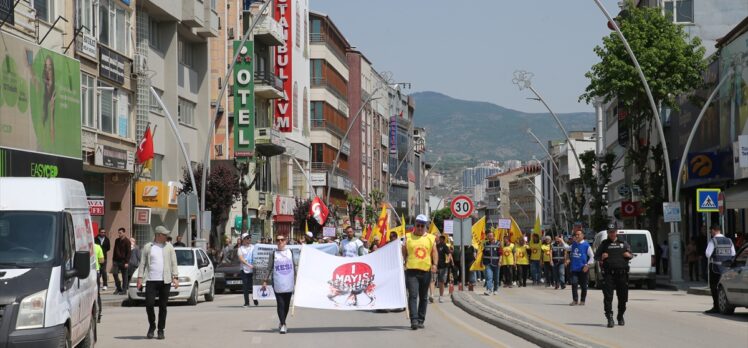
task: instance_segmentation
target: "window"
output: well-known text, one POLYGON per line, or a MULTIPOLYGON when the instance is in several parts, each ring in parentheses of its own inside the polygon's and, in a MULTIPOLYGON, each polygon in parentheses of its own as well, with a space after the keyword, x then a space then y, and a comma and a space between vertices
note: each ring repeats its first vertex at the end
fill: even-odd
POLYGON ((92 34, 94 27, 94 13, 93 0, 78 0, 77 12, 77 18, 78 24, 83 32, 88 34, 92 34))
POLYGON ((186 125, 193 126, 195 125, 194 120, 195 122, 194 116, 196 104, 183 98, 179 98, 178 103, 178 114, 179 122, 186 125))
POLYGON ((297 0, 295 9, 296 15, 296 19, 294 24, 296 28, 295 29, 295 36, 296 46, 300 48, 301 37, 300 32, 301 34, 301 18, 299 10, 299 3, 297 0))
MULTIPOLYGON (((160 106, 155 96, 151 93, 149 93, 150 103, 150 111, 154 113, 162 115, 164 114, 163 110, 160 106)), ((155 88, 156 92, 160 98, 163 98, 163 91, 160 90, 155 88)))
POLYGON ((193 67, 193 53, 192 46, 190 43, 180 39, 178 42, 178 57, 179 63, 184 65, 188 67, 193 67))
POLYGON ((116 108, 116 90, 112 87, 99 82, 99 123, 101 131, 107 133, 115 133, 114 111, 116 108))
POLYGON ((619 238, 626 242, 630 245, 632 253, 648 253, 648 245, 646 236, 643 234, 619 234, 619 238))
POLYGON ((311 34, 314 35, 321 35, 321 21, 318 19, 312 19, 311 24, 311 34))
POLYGON ((162 52, 161 40, 160 23, 152 19, 149 19, 149 46, 160 52, 162 52))
POLYGON ((65 224, 63 230, 63 241, 62 239, 63 246, 62 263, 66 271, 74 269, 74 256, 76 248, 75 247, 75 230, 71 213, 65 213, 65 224))
POLYGON ((318 84, 321 82, 322 78, 322 71, 323 61, 320 59, 312 59, 311 62, 311 82, 314 86, 314 84, 318 84))
POLYGON ((312 144, 312 162, 324 162, 324 144, 312 144))
POLYGON ((54 0, 33 0, 33 7, 36 12, 36 17, 42 20, 50 23, 55 20, 54 15, 54 0))
POLYGON ((160 181, 163 180, 163 167, 162 167, 164 159, 164 156, 159 154, 154 154, 153 162, 151 167, 152 167, 151 179, 156 181, 160 181))
POLYGON ((94 102, 95 100, 95 78, 87 74, 81 73, 81 121, 83 126, 94 128, 97 128, 97 120, 95 116, 94 102))
POLYGON ((310 108, 308 97, 308 92, 307 87, 304 87, 303 94, 303 103, 302 107, 303 109, 303 134, 306 136, 310 135, 309 134, 309 106, 310 108))
POLYGON ((99 42, 121 53, 129 56, 129 49, 130 11, 124 8, 119 6, 115 0, 99 0, 99 42))
POLYGON ((298 114, 298 82, 294 81, 292 93, 293 97, 292 98, 292 117, 291 122, 292 122, 295 129, 299 129, 298 114))
POLYGON ((322 127, 324 124, 324 116, 323 112, 324 108, 324 102, 320 101, 311 101, 311 127, 322 127))
POLYGON ((675 23, 693 23, 694 19, 693 0, 664 0, 663 8, 665 16, 667 17, 675 23))

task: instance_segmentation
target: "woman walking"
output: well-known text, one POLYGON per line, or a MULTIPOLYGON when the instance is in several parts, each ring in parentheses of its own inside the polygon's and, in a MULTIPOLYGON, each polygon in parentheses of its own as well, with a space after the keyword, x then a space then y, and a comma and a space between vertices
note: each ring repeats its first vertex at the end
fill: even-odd
POLYGON ((267 276, 263 282, 262 290, 264 291, 272 274, 272 282, 277 304, 277 311, 279 319, 279 333, 284 335, 287 331, 286 320, 290 307, 291 298, 293 294, 296 271, 293 259, 292 252, 286 248, 286 237, 279 234, 276 238, 277 247, 269 261, 269 271, 267 276))

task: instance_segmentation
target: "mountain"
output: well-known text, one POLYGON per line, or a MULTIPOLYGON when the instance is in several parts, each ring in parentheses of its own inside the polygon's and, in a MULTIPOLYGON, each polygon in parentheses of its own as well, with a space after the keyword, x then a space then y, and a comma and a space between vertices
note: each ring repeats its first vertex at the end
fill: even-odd
MULTIPOLYGON (((539 159, 546 156, 526 131, 529 127, 544 143, 548 140, 562 140, 564 136, 549 113, 527 113, 502 107, 491 103, 456 99, 437 92, 419 92, 412 94, 416 102, 415 125, 426 129, 428 150, 433 150, 433 155, 443 158, 439 167, 454 167, 474 165, 483 160, 497 160, 501 161, 513 159, 528 160, 535 154, 539 159)), ((557 114, 567 131, 593 130, 595 126, 595 112, 579 112, 573 113, 557 114)), ((430 157, 429 161, 433 162, 435 157, 430 157)))

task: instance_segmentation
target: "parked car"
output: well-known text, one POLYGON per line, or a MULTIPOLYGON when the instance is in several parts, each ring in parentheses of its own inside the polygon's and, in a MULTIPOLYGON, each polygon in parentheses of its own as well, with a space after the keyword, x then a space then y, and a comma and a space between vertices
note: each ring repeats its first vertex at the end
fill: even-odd
POLYGON ((718 309, 723 314, 732 314, 736 307, 748 307, 748 245, 744 245, 736 254, 736 256, 731 263, 728 270, 722 275, 718 284, 718 309))
POLYGON ((93 233, 85 189, 81 182, 67 179, 23 178, 0 178, 0 347, 91 347, 95 345, 97 325, 97 283, 96 262, 93 250, 93 233))
POLYGON ((216 278, 215 289, 216 293, 221 294, 225 291, 242 291, 243 288, 242 283, 240 262, 237 255, 236 249, 229 250, 229 256, 220 264, 216 267, 215 280, 216 278))
MULTIPOLYGON (((620 229, 618 232, 618 238, 626 242, 630 245, 633 257, 629 262, 629 282, 634 283, 636 288, 641 288, 643 284, 646 284, 648 289, 656 289, 655 251, 653 242, 650 231, 645 230, 640 230, 620 229)), ((601 288, 602 271, 598 262, 590 271, 590 283, 594 284, 597 288, 601 288)), ((592 249, 594 253, 603 241, 607 238, 607 231, 602 231, 597 233, 592 244, 592 249)))
MULTIPOLYGON (((214 267, 208 256, 202 249, 185 247, 175 247, 178 267, 179 279, 178 277, 179 286, 177 289, 171 288, 169 295, 169 301, 178 300, 186 300, 189 305, 196 305, 198 301, 198 297, 204 295, 207 302, 213 301, 215 292, 215 286, 214 267)), ((145 288, 139 292, 136 286, 137 277, 133 277, 129 285, 128 294, 128 298, 129 302, 145 300, 145 288)))

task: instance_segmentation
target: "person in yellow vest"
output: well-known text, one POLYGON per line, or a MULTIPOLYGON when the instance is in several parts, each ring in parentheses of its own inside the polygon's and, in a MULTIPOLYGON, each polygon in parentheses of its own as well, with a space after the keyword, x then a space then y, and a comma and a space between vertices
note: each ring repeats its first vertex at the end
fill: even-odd
POLYGON ((529 260, 530 247, 525 242, 524 237, 518 239, 518 244, 515 248, 515 261, 517 266, 518 276, 518 287, 526 287, 528 275, 530 259, 529 260))
POLYGON ((94 252, 96 259, 97 283, 97 322, 100 323, 102 314, 102 311, 99 281, 100 277, 100 270, 101 266, 105 261, 105 256, 102 247, 98 244, 94 244, 94 252))
POLYGON ((540 285, 540 280, 542 271, 541 250, 541 243, 539 234, 532 233, 529 244, 530 256, 530 264, 531 276, 533 285, 540 285))
POLYGON ((552 283, 553 279, 553 273, 551 249, 551 237, 546 235, 543 239, 543 243, 541 246, 541 259, 543 267, 543 275, 545 282, 545 287, 550 287, 552 283))
POLYGON ((515 244, 511 243, 510 236, 506 235, 508 236, 504 236, 504 241, 502 245, 501 265, 501 269, 500 273, 504 278, 504 287, 513 287, 512 283, 514 272, 515 265, 514 252, 514 245, 515 244))
POLYGON ((428 226, 429 220, 425 215, 420 214, 416 218, 415 230, 411 233, 407 233, 402 247, 402 251, 405 262, 405 279, 408 296, 408 307, 412 330, 423 329, 424 325, 428 300, 428 292, 432 273, 437 272, 438 254, 434 235, 426 233, 426 226, 428 226))

